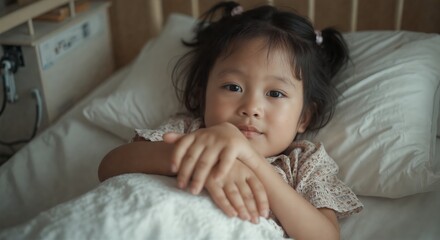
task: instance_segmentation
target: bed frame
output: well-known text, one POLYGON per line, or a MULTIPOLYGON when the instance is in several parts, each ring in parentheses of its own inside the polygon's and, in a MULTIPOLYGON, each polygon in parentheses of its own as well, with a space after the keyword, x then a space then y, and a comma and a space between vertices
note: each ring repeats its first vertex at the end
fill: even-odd
MULTIPOLYGON (((237 0, 245 9, 264 4, 269 4, 284 8, 294 9, 299 13, 309 17, 318 29, 329 26, 333 26, 343 32, 370 30, 404 30, 422 32, 440 33, 440 16, 438 12, 440 5, 440 0, 317 0, 237 0)), ((130 0, 130 4, 123 0, 111 0, 112 6, 110 11, 115 53, 117 67, 121 67, 132 61, 147 40, 157 35, 169 14, 173 12, 178 12, 197 17, 219 0, 130 0)))

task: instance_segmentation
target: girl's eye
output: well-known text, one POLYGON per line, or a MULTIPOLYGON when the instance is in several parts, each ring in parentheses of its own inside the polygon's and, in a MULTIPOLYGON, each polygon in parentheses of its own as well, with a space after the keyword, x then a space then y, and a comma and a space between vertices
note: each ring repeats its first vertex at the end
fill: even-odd
POLYGON ((268 96, 276 98, 281 98, 285 97, 285 94, 281 93, 283 92, 277 91, 269 91, 267 94, 268 96))
POLYGON ((229 84, 222 87, 230 91, 235 92, 242 92, 242 88, 240 86, 233 84, 229 84))

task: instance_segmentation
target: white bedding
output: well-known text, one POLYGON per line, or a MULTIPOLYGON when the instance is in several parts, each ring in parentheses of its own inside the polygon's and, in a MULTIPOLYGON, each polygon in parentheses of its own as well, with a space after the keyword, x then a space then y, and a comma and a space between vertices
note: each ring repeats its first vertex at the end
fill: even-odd
MULTIPOLYGON (((188 238, 192 239, 202 236, 209 238, 219 237, 235 239, 262 236, 269 240, 279 236, 279 232, 269 227, 270 223, 264 220, 258 225, 243 222, 237 219, 226 219, 207 196, 197 197, 173 188, 174 179, 162 177, 137 174, 122 176, 99 185, 97 177, 97 167, 104 154, 124 141, 89 123, 80 113, 93 97, 103 96, 111 92, 128 71, 123 69, 114 76, 84 101, 77 106, 57 123, 38 137, 0 168, 0 239, 127 239, 188 238), (181 197, 169 197, 168 202, 156 201, 175 194, 181 197), (196 214, 198 210, 206 212, 207 216, 196 214), (151 190, 155 186, 160 188, 153 195, 151 190), (179 206, 171 204, 178 202, 179 206)), ((341 220, 342 239, 437 239, 440 235, 440 192, 436 191, 397 199, 369 197, 359 197, 366 207, 360 214, 341 220)))
POLYGON ((185 238, 190 239, 279 239, 283 237, 283 231, 274 227, 268 220, 261 218, 260 224, 256 225, 246 221, 242 221, 237 218, 230 219, 217 208, 205 192, 199 196, 194 196, 175 187, 175 180, 165 176, 137 174, 128 174, 109 179, 93 190, 77 199, 58 206, 38 216, 26 224, 7 230, 0 234, 0 238, 23 239, 148 239, 164 240, 185 238))
MULTIPOLYGON (((59 205, 44 212, 27 222, 0 232, 0 239, 152 239, 158 240, 179 239, 283 239, 283 231, 278 227, 274 227, 274 222, 261 218, 257 225, 234 218, 230 219, 219 210, 210 199, 205 191, 199 196, 192 195, 175 187, 176 181, 172 178, 154 175, 134 174, 128 174, 112 178, 80 197, 59 205)), ((342 221, 342 233, 343 239, 435 239, 440 233, 438 226, 439 215, 432 212, 435 207, 431 204, 440 202, 440 193, 431 193, 398 200, 371 198, 363 198, 367 208, 366 213, 342 221)))

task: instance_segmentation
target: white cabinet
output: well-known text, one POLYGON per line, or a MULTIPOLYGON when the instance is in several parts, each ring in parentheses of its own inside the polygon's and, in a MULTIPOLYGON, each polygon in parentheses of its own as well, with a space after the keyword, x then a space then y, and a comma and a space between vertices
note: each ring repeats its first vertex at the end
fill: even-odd
MULTIPOLYGON (((3 113, 0 117, 0 141, 12 141, 29 137, 32 133, 36 115, 36 101, 34 94, 36 90, 40 93, 42 101, 41 124, 39 132, 53 123, 64 113, 111 74, 114 69, 114 63, 109 25, 108 12, 109 2, 91 2, 89 9, 61 22, 33 21, 34 35, 30 35, 26 24, 16 27, 0 35, 0 44, 4 50, 13 47, 21 51, 23 63, 15 74, 15 80, 18 99, 15 103, 8 103, 3 113)), ((1 86, 0 97, 2 102, 4 93, 1 86)))

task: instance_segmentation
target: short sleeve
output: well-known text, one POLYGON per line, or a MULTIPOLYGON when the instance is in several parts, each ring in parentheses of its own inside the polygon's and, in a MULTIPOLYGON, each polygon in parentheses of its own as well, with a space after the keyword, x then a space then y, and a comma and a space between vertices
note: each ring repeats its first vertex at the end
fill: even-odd
POLYGON ((168 132, 185 133, 191 132, 196 130, 201 127, 201 122, 199 119, 195 119, 188 115, 180 114, 171 118, 162 124, 156 129, 135 129, 135 135, 131 141, 135 141, 141 139, 149 141, 163 141, 163 135, 168 132))
POLYGON ((357 197, 348 186, 337 177, 338 167, 334 161, 326 152, 322 144, 316 144, 306 141, 298 141, 295 145, 290 157, 298 160, 296 183, 296 191, 317 208, 326 208, 333 209, 338 217, 345 217, 361 211, 363 206, 357 197))

